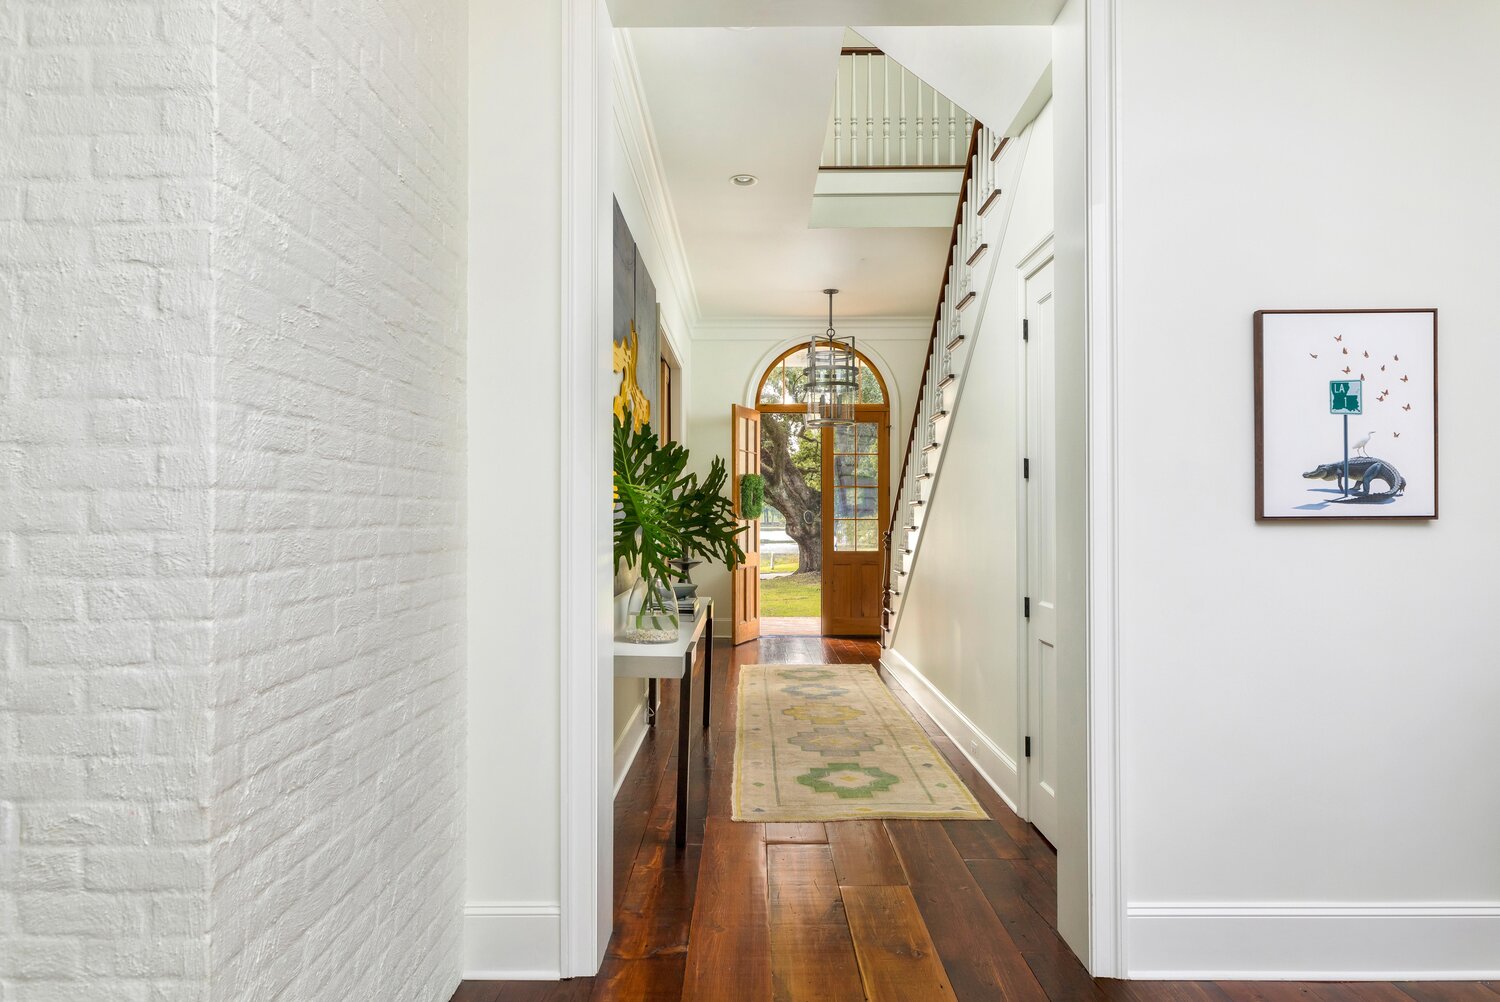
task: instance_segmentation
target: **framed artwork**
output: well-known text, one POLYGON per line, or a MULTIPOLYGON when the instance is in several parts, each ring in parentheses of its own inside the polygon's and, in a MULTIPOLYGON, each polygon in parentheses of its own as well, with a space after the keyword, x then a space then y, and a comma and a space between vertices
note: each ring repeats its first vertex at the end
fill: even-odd
POLYGON ((1388 310, 1264 310, 1256 312, 1254 332, 1256 519, 1436 519, 1438 514, 1437 309, 1392 309, 1388 310))

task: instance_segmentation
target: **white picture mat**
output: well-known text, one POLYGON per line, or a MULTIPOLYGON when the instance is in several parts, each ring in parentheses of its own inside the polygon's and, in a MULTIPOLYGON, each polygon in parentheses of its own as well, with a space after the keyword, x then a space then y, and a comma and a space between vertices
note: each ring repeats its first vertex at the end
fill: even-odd
POLYGON ((1394 312, 1390 313, 1267 313, 1262 315, 1262 428, 1263 512, 1268 517, 1369 517, 1430 516, 1436 513, 1434 312, 1394 312), (1348 418, 1351 445, 1372 430, 1376 433, 1365 451, 1395 467, 1407 481, 1405 493, 1388 504, 1328 504, 1318 507, 1319 498, 1331 499, 1337 495, 1315 493, 1338 486, 1333 483, 1303 479, 1302 473, 1343 458, 1343 418, 1329 413, 1329 382, 1336 379, 1359 379, 1363 374, 1363 414, 1348 418))

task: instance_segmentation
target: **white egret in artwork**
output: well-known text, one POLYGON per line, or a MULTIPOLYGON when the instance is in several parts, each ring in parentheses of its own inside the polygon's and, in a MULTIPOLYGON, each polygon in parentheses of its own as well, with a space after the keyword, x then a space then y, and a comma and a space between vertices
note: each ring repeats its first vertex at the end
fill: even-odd
POLYGON ((1371 440, 1377 433, 1376 431, 1371 431, 1351 444, 1351 451, 1364 455, 1368 455, 1365 451, 1371 440))

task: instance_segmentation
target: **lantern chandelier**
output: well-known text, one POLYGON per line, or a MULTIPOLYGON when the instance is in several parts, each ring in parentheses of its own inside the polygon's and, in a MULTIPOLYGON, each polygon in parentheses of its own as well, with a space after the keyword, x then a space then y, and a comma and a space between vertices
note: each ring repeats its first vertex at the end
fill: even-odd
POLYGON ((839 338, 833 323, 833 297, 839 289, 824 289, 824 294, 828 296, 828 327, 822 335, 812 335, 808 345, 803 396, 806 407, 806 424, 811 427, 846 426, 853 424, 858 393, 859 374, 854 335, 839 338))

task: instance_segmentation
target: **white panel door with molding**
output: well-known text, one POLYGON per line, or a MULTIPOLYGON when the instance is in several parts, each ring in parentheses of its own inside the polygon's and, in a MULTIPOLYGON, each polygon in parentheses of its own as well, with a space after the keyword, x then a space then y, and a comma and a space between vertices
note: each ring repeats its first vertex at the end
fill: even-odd
POLYGON ((1056 487, 1056 383, 1052 260, 1048 260, 1025 278, 1026 339, 1025 344, 1026 415, 1025 548, 1026 659, 1025 672, 1026 703, 1025 758, 1027 818, 1055 845, 1058 820, 1057 632, 1056 487))

